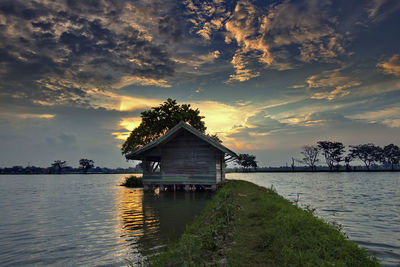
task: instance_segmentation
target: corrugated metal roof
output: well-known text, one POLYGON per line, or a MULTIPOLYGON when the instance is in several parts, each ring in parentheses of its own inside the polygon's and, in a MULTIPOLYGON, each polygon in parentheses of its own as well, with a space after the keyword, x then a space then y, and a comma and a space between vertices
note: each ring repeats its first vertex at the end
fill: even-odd
POLYGON ((213 139, 206 135, 189 125, 182 121, 176 125, 159 138, 150 143, 145 145, 126 155, 126 159, 133 159, 135 158, 144 152, 163 143, 168 141, 170 137, 180 130, 180 129, 184 129, 188 131, 203 140, 211 145, 217 149, 231 156, 231 157, 238 158, 237 154, 213 139))

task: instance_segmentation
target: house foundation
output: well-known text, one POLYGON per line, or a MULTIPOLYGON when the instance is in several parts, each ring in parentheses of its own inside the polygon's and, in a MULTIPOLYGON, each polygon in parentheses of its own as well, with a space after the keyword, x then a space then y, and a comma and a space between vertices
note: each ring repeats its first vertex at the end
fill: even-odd
POLYGON ((169 191, 183 191, 187 192, 194 191, 206 191, 204 190, 216 191, 223 184, 191 184, 185 183, 187 184, 157 183, 151 183, 147 184, 143 184, 145 185, 143 187, 144 191, 152 191, 158 188, 160 192, 169 191))

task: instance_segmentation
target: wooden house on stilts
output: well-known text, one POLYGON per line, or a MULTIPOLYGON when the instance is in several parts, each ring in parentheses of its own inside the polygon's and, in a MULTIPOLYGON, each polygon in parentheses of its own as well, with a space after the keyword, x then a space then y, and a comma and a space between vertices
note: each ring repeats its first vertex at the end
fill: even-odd
POLYGON ((238 158, 237 154, 213 139, 197 130, 184 122, 181 121, 162 136, 156 140, 135 150, 126 156, 127 159, 134 160, 142 160, 143 182, 145 190, 157 187, 163 189, 167 187, 173 190, 181 189, 190 190, 196 188, 215 190, 221 183, 225 181, 225 168, 226 162, 238 158))

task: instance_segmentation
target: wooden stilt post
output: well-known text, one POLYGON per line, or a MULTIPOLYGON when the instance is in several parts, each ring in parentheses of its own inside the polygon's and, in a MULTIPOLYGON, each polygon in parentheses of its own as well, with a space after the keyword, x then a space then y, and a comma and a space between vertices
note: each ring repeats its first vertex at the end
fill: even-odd
POLYGON ((186 184, 185 183, 184 189, 186 192, 190 191, 190 185, 186 184))

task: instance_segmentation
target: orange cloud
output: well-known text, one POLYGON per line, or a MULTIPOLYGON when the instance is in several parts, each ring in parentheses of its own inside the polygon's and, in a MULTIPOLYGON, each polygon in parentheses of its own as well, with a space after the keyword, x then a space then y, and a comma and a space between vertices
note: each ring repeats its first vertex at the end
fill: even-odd
POLYGON ((231 149, 238 150, 256 150, 259 148, 253 145, 249 144, 248 144, 244 142, 233 140, 228 140, 225 145, 229 146, 231 149))
MULTIPOLYGON (((116 89, 117 88, 122 88, 131 85, 151 86, 164 87, 171 87, 167 80, 163 79, 158 79, 142 77, 134 76, 125 76, 121 78, 119 82, 115 84, 116 89)), ((132 62, 133 59, 129 60, 132 62)))
POLYGON ((50 119, 55 117, 55 115, 51 114, 17 114, 16 117, 23 119, 50 119))
POLYGON ((157 106, 164 101, 161 101, 163 100, 144 98, 127 96, 119 96, 120 103, 119 106, 119 110, 122 111, 126 111, 138 109, 148 108, 153 106, 157 106))
POLYGON ((386 125, 393 128, 396 127, 400 127, 400 119, 398 119, 400 116, 400 108, 398 107, 393 107, 389 108, 375 111, 367 112, 360 114, 354 115, 348 117, 355 119, 362 119, 367 120, 371 122, 381 122, 386 125))
POLYGON ((325 71, 319 74, 313 75, 307 78, 305 82, 308 86, 308 88, 335 88, 330 91, 326 91, 314 92, 311 97, 313 99, 326 99, 331 100, 335 99, 339 97, 343 97, 350 94, 349 88, 361 86, 361 82, 357 81, 350 75, 345 75, 341 74, 341 68, 325 71))
POLYGON ((115 139, 124 141, 129 137, 130 133, 131 132, 113 132, 112 135, 113 135, 115 139))
POLYGON ((142 117, 133 117, 131 118, 124 118, 120 121, 119 125, 123 128, 128 130, 131 131, 140 125, 142 119, 140 118, 142 117))
POLYGON ((378 63, 377 66, 382 69, 383 73, 396 76, 400 76, 400 56, 399 54, 395 54, 387 61, 378 63))
POLYGON ((233 57, 231 63, 233 66, 235 70, 235 74, 232 74, 227 82, 237 81, 242 82, 258 76, 260 75, 260 73, 249 68, 247 68, 248 64, 248 59, 244 55, 237 51, 235 55, 233 57))
POLYGON ((240 107, 224 104, 220 102, 212 101, 193 102, 192 107, 200 109, 200 115, 205 116, 205 121, 207 128, 207 130, 213 133, 218 133, 222 138, 229 133, 231 133, 236 125, 240 125, 245 124, 247 117, 253 115, 255 111, 253 111, 248 107, 240 107))
POLYGON ((120 130, 126 130, 128 131, 114 132, 112 134, 115 139, 125 141, 129 136, 132 130, 139 126, 141 122, 141 117, 132 117, 128 118, 122 118, 118 125, 120 130))

